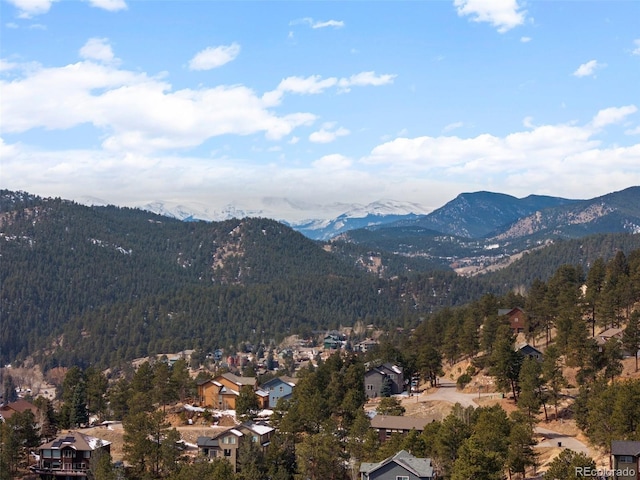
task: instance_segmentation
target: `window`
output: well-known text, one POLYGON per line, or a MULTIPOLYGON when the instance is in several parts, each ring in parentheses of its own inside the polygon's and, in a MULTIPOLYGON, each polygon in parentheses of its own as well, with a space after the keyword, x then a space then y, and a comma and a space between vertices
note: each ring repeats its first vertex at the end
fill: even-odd
POLYGON ((63 450, 63 457, 66 458, 72 458, 73 456, 73 451, 70 449, 67 449, 63 450))
POLYGON ((224 449, 224 456, 226 457, 230 457, 231 455, 231 449, 224 449))
POLYGON ((622 456, 618 456, 618 459, 619 463, 634 463, 634 459, 633 456, 629 456, 621 455, 622 456))
POLYGON ((371 384, 367 384, 366 386, 367 390, 373 390, 373 385, 371 384))
POLYGON ((409 476, 396 476, 396 480, 409 480, 409 476))

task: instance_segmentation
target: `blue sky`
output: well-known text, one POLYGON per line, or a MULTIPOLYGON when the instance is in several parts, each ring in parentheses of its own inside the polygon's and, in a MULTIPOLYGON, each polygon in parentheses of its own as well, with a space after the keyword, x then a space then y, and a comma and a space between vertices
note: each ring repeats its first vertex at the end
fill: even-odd
POLYGON ((423 1, 251 1, 0 0, 0 187, 83 201, 89 196, 112 204, 134 206, 160 201, 218 212, 228 206, 291 221, 338 214, 348 205, 388 199, 419 204, 426 211, 439 207, 462 192, 485 190, 508 193, 520 197, 533 193, 576 198, 589 198, 640 183, 640 1, 557 1, 477 0, 423 1))

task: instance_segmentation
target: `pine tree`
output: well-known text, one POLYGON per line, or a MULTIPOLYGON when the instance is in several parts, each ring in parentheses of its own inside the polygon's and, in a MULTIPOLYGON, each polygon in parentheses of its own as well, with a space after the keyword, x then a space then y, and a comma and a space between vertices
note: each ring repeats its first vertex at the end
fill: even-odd
POLYGON ((634 311, 630 317, 627 325, 623 332, 622 343, 625 350, 633 355, 635 359, 635 371, 638 372, 638 354, 640 350, 640 311, 634 311))
POLYGON ((514 350, 514 338, 508 326, 503 326, 498 330, 497 340, 491 358, 490 374, 495 377, 497 386, 503 391, 507 391, 511 390, 516 404, 518 400, 519 380, 520 371, 523 359, 522 355, 514 350))
POLYGON ((537 360, 531 357, 526 357, 520 370, 519 378, 520 394, 518 400, 518 406, 529 418, 532 422, 538 413, 542 404, 541 393, 542 380, 541 375, 541 365, 537 360))

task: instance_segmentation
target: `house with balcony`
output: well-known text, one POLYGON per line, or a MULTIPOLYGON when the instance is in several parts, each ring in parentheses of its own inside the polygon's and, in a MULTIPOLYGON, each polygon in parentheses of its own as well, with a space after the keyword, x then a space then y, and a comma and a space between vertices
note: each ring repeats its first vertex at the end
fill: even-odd
POLYGON ((41 445, 38 450, 39 459, 37 464, 30 469, 39 476, 41 480, 64 480, 71 479, 78 480, 87 479, 91 459, 101 452, 110 453, 110 442, 77 432, 72 431, 58 437, 52 441, 41 445))
POLYGON ((238 462, 238 452, 242 442, 250 441, 257 445, 262 452, 266 452, 266 450, 271 441, 271 437, 275 429, 263 423, 246 422, 236 427, 229 428, 211 437, 202 436, 197 439, 198 450, 201 455, 209 459, 222 458, 226 460, 237 470, 238 462))

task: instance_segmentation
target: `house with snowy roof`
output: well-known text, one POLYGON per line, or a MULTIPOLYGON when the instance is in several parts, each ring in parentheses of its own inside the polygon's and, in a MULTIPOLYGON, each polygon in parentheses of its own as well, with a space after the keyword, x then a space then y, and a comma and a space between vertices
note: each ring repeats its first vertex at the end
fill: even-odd
POLYGON ((52 441, 41 445, 38 450, 38 463, 31 467, 32 471, 40 476, 41 480, 66 479, 70 478, 77 479, 87 479, 91 460, 95 456, 100 452, 110 453, 110 442, 77 432, 72 431, 58 437, 52 441))
POLYGON ((211 437, 202 436, 197 439, 198 452, 203 456, 210 459, 217 458, 223 458, 231 463, 231 464, 237 471, 238 451, 242 442, 249 441, 257 445, 259 449, 265 452, 271 440, 271 437, 275 429, 263 423, 246 422, 236 427, 229 428, 211 437))
POLYGON ((362 463, 360 468, 361 480, 431 480, 435 478, 435 474, 431 459, 427 458, 418 458, 403 450, 379 463, 362 463))

